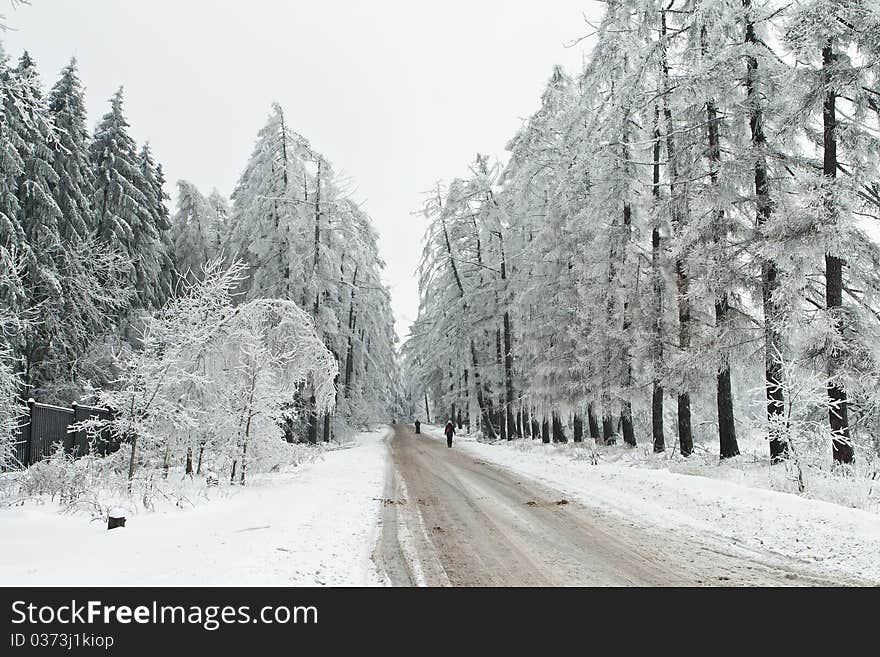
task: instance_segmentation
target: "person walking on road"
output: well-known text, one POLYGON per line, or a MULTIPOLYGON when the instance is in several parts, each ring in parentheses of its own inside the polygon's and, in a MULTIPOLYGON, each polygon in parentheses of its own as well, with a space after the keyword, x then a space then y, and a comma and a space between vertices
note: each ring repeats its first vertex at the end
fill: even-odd
POLYGON ((415 426, 415 432, 416 434, 420 434, 420 421, 417 419, 414 424, 415 426))
POLYGON ((453 424, 451 420, 446 423, 444 431, 447 439, 447 445, 450 449, 452 447, 453 437, 455 432, 453 424))

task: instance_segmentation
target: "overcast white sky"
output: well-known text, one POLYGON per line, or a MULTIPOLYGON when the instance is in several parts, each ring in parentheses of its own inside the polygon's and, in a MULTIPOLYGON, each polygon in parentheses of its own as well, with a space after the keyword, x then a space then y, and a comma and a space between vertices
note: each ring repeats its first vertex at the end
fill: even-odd
POLYGON ((25 48, 33 55, 48 89, 71 56, 78 57, 92 128, 106 110, 108 99, 119 85, 125 85, 127 115, 138 143, 149 140, 167 175, 172 196, 176 179, 187 178, 206 193, 215 187, 229 196, 274 100, 281 103, 293 128, 308 138, 355 186, 354 195, 371 215, 380 234, 399 335, 403 338, 417 313, 418 292, 415 278, 425 221, 411 214, 421 208, 424 193, 437 181, 465 174, 477 151, 504 157, 504 145, 539 102, 539 95, 555 63, 577 72, 589 41, 568 49, 564 45, 590 31, 583 16, 598 21, 604 5, 596 0, 372 0, 314 0, 307 2, 272 0, 31 0, 31 5, 0 9, 14 30, 1 36, 9 55, 16 59, 25 48))

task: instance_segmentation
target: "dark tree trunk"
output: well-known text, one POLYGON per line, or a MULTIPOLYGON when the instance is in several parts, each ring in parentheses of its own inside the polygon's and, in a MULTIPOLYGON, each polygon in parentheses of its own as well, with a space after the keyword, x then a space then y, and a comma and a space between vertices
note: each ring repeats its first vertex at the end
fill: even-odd
POLYGON ((532 424, 528 407, 524 406, 522 410, 523 435, 527 437, 531 438, 533 437, 531 429, 532 424))
POLYGON ((662 326, 663 312, 663 276, 661 266, 661 243, 659 211, 660 203, 660 107, 655 104, 653 156, 653 183, 652 192, 655 216, 652 229, 652 272, 654 299, 653 361, 652 400, 652 438, 654 453, 665 452, 664 419, 664 390, 661 380, 663 357, 662 326))
POLYGON ((588 403, 588 425, 591 439, 593 439, 596 443, 600 443, 601 439, 601 435, 597 418, 593 402, 588 403))
MULTIPOLYGON (((343 397, 347 399, 350 395, 353 378, 353 368, 354 364, 353 357, 353 338, 356 330, 357 318, 355 310, 355 287, 358 273, 359 265, 356 265, 354 271, 352 279, 352 285, 348 323, 349 332, 348 334, 343 397)), ((427 396, 426 398, 426 411, 427 409, 427 396)))
POLYGON ((430 415, 430 411, 429 407, 427 391, 425 391, 424 396, 426 419, 426 420, 429 424, 431 422, 430 415))
POLYGON ((465 422, 468 432, 470 432, 471 422, 470 412, 471 411, 469 380, 469 372, 467 368, 464 368, 463 372, 464 384, 465 406, 465 422))
POLYGON ((573 419, 573 440, 576 444, 582 442, 583 438, 583 420, 581 415, 575 412, 573 419))
MULTIPOLYGON (((780 310, 772 298, 778 285, 776 263, 767 257, 762 263, 762 297, 764 317, 765 352, 765 385, 770 444, 771 463, 777 463, 787 457, 787 444, 780 438, 778 429, 783 422, 784 404, 784 392, 781 386, 782 374, 779 358, 782 350, 782 337, 778 329, 780 310)), ((763 227, 769 222, 773 211, 770 195, 765 153, 766 139, 763 130, 763 114, 760 103, 760 96, 756 87, 758 63, 754 56, 748 56, 746 84, 748 105, 750 109, 750 121, 751 143, 755 152, 754 181, 757 208, 756 222, 759 227, 763 227)), ((745 42, 753 46, 759 44, 751 15, 751 0, 743 0, 743 5, 747 13, 745 42)))
POLYGON ((516 418, 516 431, 517 437, 523 437, 523 421, 522 423, 523 416, 523 412, 521 408, 517 411, 516 418))
POLYGON ((331 438, 331 417, 329 413, 325 413, 323 416, 323 442, 329 443, 331 438))
POLYGON ((684 456, 690 456, 693 452, 693 443, 691 425, 691 418, 689 393, 682 393, 678 395, 678 420, 680 448, 680 453, 684 456))
POLYGON ((550 443, 550 424, 545 415, 542 419, 541 428, 542 443, 550 443))
MULTIPOLYGON (((679 182, 673 118, 668 97, 671 92, 669 77, 666 42, 667 35, 666 10, 661 12, 661 62, 664 90, 663 110, 666 127, 666 142, 669 173, 670 199, 672 210, 672 222, 676 233, 682 234, 686 224, 686 216, 683 199, 679 199, 679 182)), ((675 261, 676 282, 678 297, 679 347, 684 352, 690 351, 691 333, 691 311, 689 297, 689 278, 683 257, 679 255, 675 261)), ((691 455, 693 448, 693 439, 691 425, 690 397, 688 391, 679 391, 678 396, 678 429, 680 449, 683 455, 691 455)))
POLYGON ((621 424, 624 443, 634 448, 637 444, 634 432, 632 417, 632 410, 630 400, 623 401, 623 407, 621 415, 621 424))
POLYGON ((501 277, 504 288, 503 339, 504 352, 503 356, 505 383, 505 409, 508 438, 514 437, 521 438, 521 433, 514 419, 513 411, 514 399, 512 339, 510 314, 508 309, 507 270, 503 239, 499 232, 499 237, 501 260, 501 277))
POLYGON ((187 447, 186 455, 185 474, 192 475, 193 473, 193 452, 191 447, 187 447))
POLYGON ((561 422, 561 419, 557 411, 552 411, 552 424, 553 442, 567 443, 567 436, 565 435, 564 428, 561 422))
MULTIPOLYGON (((721 459, 739 455, 734 419, 733 400, 729 359, 726 347, 722 346, 719 366, 716 375, 716 398, 720 451, 721 459)), ((718 181, 718 172, 721 162, 721 149, 719 131, 719 121, 714 101, 710 100, 706 102, 708 145, 708 156, 710 163, 710 178, 713 185, 717 187, 718 181)), ((729 302, 727 292, 723 291, 717 297, 714 302, 716 326, 716 333, 723 335, 726 329, 729 310, 729 302)), ((722 242, 726 237, 724 226, 724 209, 718 209, 716 213, 716 224, 712 238, 717 243, 722 242)), ((705 27, 701 33, 705 50, 705 27)))
POLYGON ((309 399, 308 418, 308 442, 312 444, 317 444, 318 424, 318 415, 316 409, 316 400, 313 394, 309 399))
POLYGON ((612 416, 606 414, 603 415, 602 426, 603 434, 602 436, 604 445, 612 445, 616 443, 616 439, 614 431, 613 420, 612 416))
MULTIPOLYGON (((832 436, 833 460, 839 463, 852 463, 854 459, 854 451, 850 440, 847 393, 839 383, 837 377, 837 362, 838 354, 833 351, 828 356, 829 381, 828 394, 830 402, 829 419, 832 436)), ((830 180, 836 179, 837 165, 837 148, 836 93, 831 76, 831 68, 835 65, 837 58, 830 40, 822 49, 824 78, 826 88, 823 111, 823 137, 824 145, 823 174, 830 180)), ((843 330, 841 311, 843 303, 843 270, 845 263, 843 259, 830 253, 826 253, 826 306, 833 319, 836 332, 842 336, 843 330)), ((826 202, 826 212, 831 218, 838 213, 832 197, 829 193, 826 202)))

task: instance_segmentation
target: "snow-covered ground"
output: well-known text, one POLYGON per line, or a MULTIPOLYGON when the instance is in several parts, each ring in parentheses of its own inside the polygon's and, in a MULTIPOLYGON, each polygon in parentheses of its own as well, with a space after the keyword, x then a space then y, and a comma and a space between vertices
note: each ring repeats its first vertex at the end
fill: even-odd
MULTIPOLYGON (((717 458, 695 459, 683 464, 679 460, 618 446, 595 448, 590 442, 553 445, 527 439, 489 444, 456 434, 455 445, 484 460, 500 465, 546 484, 587 505, 596 506, 624 517, 636 516, 657 525, 722 537, 731 543, 799 559, 830 572, 880 583, 880 513, 772 489, 782 470, 774 465, 775 472, 746 456, 719 465, 717 458), (675 469, 691 469, 685 473, 675 469)), ((442 439, 440 427, 425 427, 428 433, 442 439)), ((863 507, 875 509, 868 499, 863 507)), ((833 489, 827 483, 824 492, 833 489)))
POLYGON ((108 531, 105 523, 91 522, 81 514, 61 514, 56 504, 37 504, 31 501, 22 506, 0 508, 0 585, 49 586, 153 585, 284 586, 308 585, 365 586, 382 584, 371 558, 376 542, 386 466, 386 428, 358 435, 351 442, 289 472, 259 476, 252 484, 188 509, 163 508, 129 517, 125 527, 108 531))

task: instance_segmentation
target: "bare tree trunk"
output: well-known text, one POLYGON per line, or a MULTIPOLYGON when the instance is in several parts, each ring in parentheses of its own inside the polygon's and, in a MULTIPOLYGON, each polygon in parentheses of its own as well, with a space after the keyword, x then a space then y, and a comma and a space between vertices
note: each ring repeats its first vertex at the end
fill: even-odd
POLYGON ((134 475, 137 440, 137 434, 133 434, 131 440, 131 444, 128 474, 128 489, 129 495, 132 491, 132 484, 134 475))
MULTIPOLYGON (((852 463, 854 459, 854 451, 850 440, 847 392, 838 382, 837 354, 832 351, 828 356, 828 367, 829 377, 828 394, 830 402, 829 421, 832 434, 833 460, 838 463, 852 463)), ((833 84, 831 70, 838 59, 830 39, 822 49, 824 79, 826 88, 823 110, 823 143, 824 147, 823 174, 829 182, 836 178, 837 168, 837 149, 836 90, 833 84)), ((833 319, 836 332, 842 337, 843 327, 841 311, 843 304, 843 269, 846 262, 841 258, 826 251, 826 306, 833 319)), ((826 197, 826 212, 831 218, 838 213, 832 195, 829 191, 826 197)))
MULTIPOLYGON (((344 398, 349 399, 351 392, 351 388, 353 376, 353 339, 356 328, 357 318, 355 310, 355 305, 356 283, 359 269, 359 265, 356 265, 353 273, 348 324, 349 334, 348 332, 347 348, 343 394, 344 398)), ((426 398, 426 409, 427 407, 427 396, 426 398)))
MULTIPOLYGON (((670 174, 670 187, 673 225, 678 235, 682 234, 687 221, 686 212, 683 206, 687 199, 678 199, 680 185, 677 167, 677 156, 674 138, 674 125, 668 97, 671 92, 666 43, 667 34, 666 17, 666 10, 661 10, 661 62, 664 90, 663 110, 666 126, 666 139, 668 166, 670 174)), ((684 258, 680 255, 676 258, 675 267, 678 298, 679 346, 684 353, 690 350, 691 334, 691 313, 689 297, 689 281, 684 258)), ((691 409, 689 391, 683 390, 678 393, 678 424, 679 444, 682 455, 689 456, 693 451, 693 440, 691 424, 691 409)))
MULTIPOLYGON (((770 447, 771 463, 779 462, 788 456, 787 443, 780 438, 777 427, 782 424, 784 409, 784 392, 781 386, 782 374, 779 360, 782 350, 782 337, 778 327, 780 311, 773 297, 778 286, 777 279, 778 274, 776 264, 772 259, 767 258, 762 263, 762 292, 765 344, 765 383, 767 415, 770 427, 770 447)), ((754 181, 757 208, 756 222, 760 229, 769 222, 773 211, 771 202, 765 153, 766 141, 763 129, 763 115, 759 93, 756 88, 758 63, 754 56, 748 56, 746 84, 748 105, 750 109, 751 146, 755 152, 754 181)), ((751 0, 743 0, 743 6, 746 11, 745 41, 753 47, 759 44, 751 16, 751 0)))
POLYGON ((550 443, 550 426, 546 416, 542 417, 541 430, 542 442, 546 444, 546 443, 550 443))
POLYGON ((597 416, 595 412, 595 407, 593 402, 589 402, 588 407, 588 424, 590 436, 597 444, 601 442, 602 438, 599 427, 597 416))
POLYGON ((504 248, 503 237, 499 231, 499 238, 501 258, 501 265, 500 269, 503 288, 504 309, 503 316, 503 340, 504 352, 503 356, 505 381, 505 410, 508 438, 521 437, 521 433, 514 420, 513 407, 515 395, 513 381, 513 359, 512 346, 511 323, 508 305, 507 272, 506 258, 504 248))
POLYGON ((561 419, 557 411, 552 411, 552 418, 553 442, 567 443, 568 441, 567 437, 565 434, 564 428, 561 422, 561 419))
MULTIPOLYGON (((720 452, 721 459, 739 455, 734 418, 733 399, 729 358, 726 348, 722 346, 719 366, 716 373, 716 398, 720 452)), ((719 121, 715 104, 712 98, 706 102, 708 145, 708 157, 710 164, 710 179, 716 190, 718 185, 718 172, 721 162, 721 149, 719 131, 719 121)), ((728 324, 729 298, 725 289, 714 300, 716 332, 723 334, 728 324)), ((717 243, 724 241, 724 209, 717 209, 715 217, 716 224, 712 238, 717 243)), ((704 54, 706 50, 705 35, 705 27, 701 27, 701 43, 704 54)))
POLYGON ((653 360, 652 399, 652 430, 653 452, 658 453, 665 451, 664 420, 664 390, 661 377, 663 358, 662 326, 663 314, 663 276, 661 266, 661 244, 659 211, 660 203, 660 106, 655 105, 653 156, 653 183, 652 192, 655 216, 652 228, 652 272, 654 300, 653 360))
POLYGON ((309 399, 308 418, 308 443, 317 445, 318 417, 316 407, 316 400, 314 394, 312 394, 309 399))
POLYGON ((573 419, 573 440, 577 443, 582 442, 583 438, 583 421, 582 417, 579 413, 575 413, 573 419))
POLYGON ((185 474, 189 475, 193 475, 193 451, 191 446, 188 446, 186 453, 185 474))
POLYGON ((611 445, 616 443, 616 439, 613 424, 613 417, 605 412, 602 419, 602 442, 606 445, 611 445))

